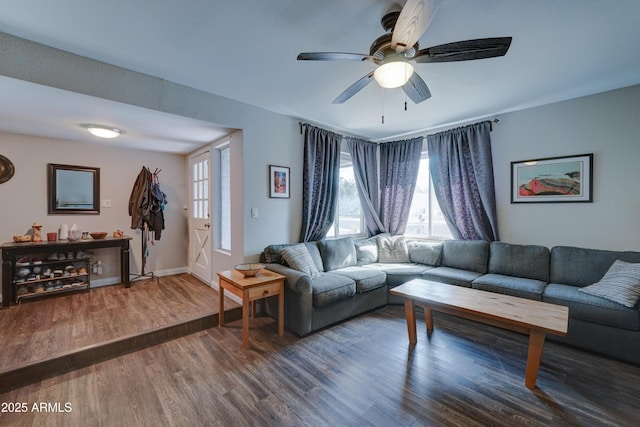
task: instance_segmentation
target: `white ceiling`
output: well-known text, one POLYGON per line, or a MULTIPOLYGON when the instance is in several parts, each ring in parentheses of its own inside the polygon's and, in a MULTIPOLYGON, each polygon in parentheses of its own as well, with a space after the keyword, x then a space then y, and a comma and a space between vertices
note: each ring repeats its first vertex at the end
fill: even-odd
MULTIPOLYGON (((0 31, 40 43, 305 120, 343 132, 379 141, 517 110, 640 83, 640 0, 519 0, 442 0, 432 22, 420 40, 420 48, 467 39, 512 36, 512 46, 505 57, 465 62, 415 65, 432 92, 433 97, 404 111, 405 98, 401 89, 383 90, 373 83, 342 105, 330 104, 339 93, 373 68, 369 63, 296 61, 298 52, 333 51, 368 53, 372 41, 384 32, 378 21, 393 5, 393 0, 238 0, 232 1, 210 0, 0 0, 0 31)), ((98 122, 126 129, 121 145, 136 137, 137 147, 185 153, 227 132, 210 124, 128 106, 5 78, 0 80, 0 130, 68 138, 77 132, 77 123, 98 122), (172 122, 155 132, 154 124, 172 122), (81 114, 91 110, 95 116, 89 118, 81 114)))

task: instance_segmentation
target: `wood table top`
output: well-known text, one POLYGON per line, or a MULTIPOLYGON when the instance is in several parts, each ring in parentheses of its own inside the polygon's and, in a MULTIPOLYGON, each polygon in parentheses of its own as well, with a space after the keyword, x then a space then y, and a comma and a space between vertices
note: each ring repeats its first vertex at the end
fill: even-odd
POLYGON ((235 270, 230 270, 218 272, 218 276, 225 279, 230 282, 235 286, 242 289, 249 288, 279 281, 285 279, 286 277, 277 273, 266 269, 262 269, 254 277, 246 277, 241 273, 235 270))
POLYGON ((393 294, 424 303, 437 310, 437 307, 453 308, 463 312, 504 321, 528 328, 533 328, 560 335, 567 334, 569 307, 507 295, 420 279, 415 279, 389 290, 393 294))

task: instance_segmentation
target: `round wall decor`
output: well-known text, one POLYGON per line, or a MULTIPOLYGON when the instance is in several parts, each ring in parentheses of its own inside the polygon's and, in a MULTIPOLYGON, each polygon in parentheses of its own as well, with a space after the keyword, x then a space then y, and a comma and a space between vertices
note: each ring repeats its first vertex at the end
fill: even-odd
POLYGON ((12 178, 15 172, 13 163, 7 158, 1 155, 0 156, 0 184, 6 182, 12 178))

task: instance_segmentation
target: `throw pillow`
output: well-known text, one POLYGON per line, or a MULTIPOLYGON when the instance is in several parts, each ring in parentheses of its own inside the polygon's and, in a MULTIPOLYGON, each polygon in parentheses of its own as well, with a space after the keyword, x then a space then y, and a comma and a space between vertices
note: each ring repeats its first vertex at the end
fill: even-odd
POLYGON ((404 236, 377 236, 378 250, 378 258, 380 263, 409 263, 410 261, 408 250, 404 236))
POLYGON ((628 263, 617 259, 600 281, 588 286, 579 289, 579 291, 592 295, 604 298, 631 308, 636 305, 640 296, 640 264, 628 263))
POLYGON ((312 277, 316 277, 320 276, 320 272, 317 268, 307 248, 304 243, 301 243, 285 247, 279 251, 282 257, 292 269, 302 272, 312 277))

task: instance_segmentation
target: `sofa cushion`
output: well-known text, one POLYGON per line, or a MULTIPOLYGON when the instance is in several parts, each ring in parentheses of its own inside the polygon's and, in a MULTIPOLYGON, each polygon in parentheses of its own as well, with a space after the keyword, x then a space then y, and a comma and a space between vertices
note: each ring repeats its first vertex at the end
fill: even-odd
POLYGON ((459 269, 448 267, 436 267, 426 270, 422 275, 423 279, 452 284, 454 285, 466 287, 471 287, 473 281, 483 274, 474 271, 459 269))
POLYGON ((283 261, 279 251, 286 247, 291 246, 291 244, 274 244, 267 246, 264 250, 264 255, 266 263, 272 263, 283 264, 283 261))
POLYGON ((415 278, 421 278, 423 273, 433 267, 421 264, 413 263, 375 263, 364 266, 365 268, 372 269, 386 273, 386 283, 389 287, 393 287, 415 278))
POLYGON ((377 241, 375 237, 370 238, 354 240, 354 244, 356 251, 357 261, 357 265, 364 265, 372 263, 378 262, 378 250, 377 241))
POLYGON ((534 300, 541 301, 543 292, 547 282, 539 280, 490 273, 479 277, 472 282, 472 287, 476 289, 499 293, 534 300))
POLYGON ((404 236, 386 236, 380 235, 377 236, 378 250, 378 262, 383 263, 397 263, 410 262, 408 250, 404 236))
POLYGON ((439 266, 442 255, 442 242, 433 242, 414 240, 409 240, 407 244, 410 260, 411 262, 424 264, 432 266, 439 266))
POLYGON ((346 276, 330 273, 321 273, 319 277, 314 278, 312 282, 312 299, 314 307, 321 307, 343 299, 355 296, 356 288, 355 282, 346 276))
POLYGON ((467 270, 483 274, 487 273, 487 268, 489 253, 489 242, 481 240, 446 240, 443 244, 441 266, 462 270, 467 270))
POLYGON ((616 260, 620 260, 633 263, 640 263, 640 252, 622 251, 613 251, 582 248, 563 246, 556 246, 551 249, 550 272, 550 282, 570 285, 582 287, 590 285, 600 280, 616 260))
POLYGON ((616 260, 601 280, 589 286, 579 288, 579 291, 603 298, 623 305, 630 308, 636 305, 640 296, 640 264, 636 263, 627 263, 623 261, 616 260))
POLYGON ((490 244, 488 272, 506 276, 534 279, 545 282, 549 282, 549 264, 550 252, 547 247, 535 245, 521 245, 498 242, 491 242, 490 244))
POLYGON ((345 276, 355 281, 356 287, 356 293, 363 293, 380 287, 386 285, 386 274, 382 271, 360 267, 361 266, 352 266, 344 268, 330 271, 332 272, 330 273, 345 276))
POLYGON ((546 286, 543 295, 543 301, 545 302, 567 306, 569 307, 569 317, 613 327, 637 331, 640 330, 640 311, 633 308, 628 308, 608 300, 581 292, 578 287, 570 285, 551 283, 546 286))
POLYGON ((281 248, 280 253, 283 260, 293 269, 307 274, 312 277, 318 277, 320 273, 306 245, 302 243, 281 248))
POLYGON ((349 237, 345 237, 343 238, 318 241, 317 244, 323 263, 325 271, 330 271, 351 266, 357 265, 357 256, 353 238, 349 237))

